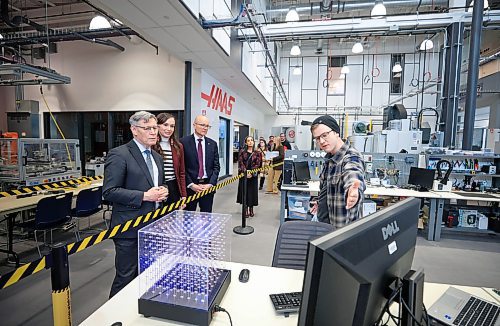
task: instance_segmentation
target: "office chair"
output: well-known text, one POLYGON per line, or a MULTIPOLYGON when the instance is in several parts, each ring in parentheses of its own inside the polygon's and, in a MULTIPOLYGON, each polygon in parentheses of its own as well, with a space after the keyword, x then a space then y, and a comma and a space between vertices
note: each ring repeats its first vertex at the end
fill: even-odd
POLYGON ((331 224, 309 221, 289 221, 283 223, 279 228, 273 257, 272 266, 277 267, 301 270, 305 269, 307 253, 307 245, 309 241, 319 237, 334 230, 334 228, 331 224))
MULTIPOLYGON (((46 244, 46 231, 50 229, 51 242, 52 244, 52 231, 62 226, 71 221, 71 215, 72 193, 67 193, 59 195, 42 198, 38 203, 35 212, 35 216, 34 220, 23 223, 19 225, 33 231, 39 255, 41 258, 42 256, 36 232, 43 231, 44 235, 44 244, 46 244)), ((76 231, 75 236, 77 237, 76 231)))
POLYGON ((91 225, 90 220, 90 216, 95 213, 102 209, 102 186, 82 190, 78 193, 76 201, 76 207, 70 211, 72 216, 77 219, 77 240, 80 240, 80 222, 79 224, 81 218, 88 218, 88 228, 89 230, 91 225))

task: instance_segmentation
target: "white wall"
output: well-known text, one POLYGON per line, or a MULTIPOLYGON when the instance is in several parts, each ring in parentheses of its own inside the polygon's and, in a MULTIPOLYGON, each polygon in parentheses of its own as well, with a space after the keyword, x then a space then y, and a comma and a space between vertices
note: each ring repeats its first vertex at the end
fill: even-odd
MULTIPOLYGON (((434 52, 430 49, 425 55, 425 70, 424 68, 424 53, 415 53, 415 41, 413 37, 400 37, 392 39, 374 39, 365 44, 365 51, 359 55, 354 55, 350 50, 355 41, 324 43, 323 54, 318 55, 314 53, 316 47, 314 42, 304 43, 301 48, 303 53, 297 57, 289 56, 292 42, 285 43, 278 53, 280 57, 279 72, 291 107, 313 109, 327 107, 332 110, 336 107, 337 111, 344 112, 344 108, 362 107, 367 108, 376 108, 385 106, 391 101, 401 96, 390 93, 390 77, 392 73, 391 54, 405 53, 403 72, 402 95, 407 94, 421 89, 424 72, 431 72, 425 75, 425 86, 430 76, 431 80, 436 80, 439 74, 438 70, 439 56, 438 50, 443 41, 438 36, 434 40, 434 52), (327 56, 347 56, 347 62, 351 72, 345 76, 345 95, 328 95, 324 82, 327 77, 327 56), (415 75, 420 81, 419 88, 410 86, 415 66, 415 75), (295 66, 302 68, 302 74, 298 76, 291 74, 295 66), (371 72, 374 67, 380 69, 380 75, 374 77, 371 72)), ((436 86, 426 90, 423 99, 423 107, 436 107, 438 97, 436 86)), ((414 110, 422 108, 421 95, 417 95, 401 101, 407 109, 414 110)), ((418 47, 423 37, 419 36, 416 43, 418 47)), ((281 101, 277 96, 276 101, 284 109, 281 101)))
MULTIPOLYGON (((230 125, 228 131, 230 146, 232 148, 233 139, 234 121, 236 121, 258 130, 260 136, 264 132, 264 128, 266 117, 256 108, 244 100, 235 91, 211 76, 205 71, 198 69, 194 69, 193 71, 191 124, 193 123, 196 116, 200 114, 205 115, 209 118, 212 127, 206 135, 218 142, 219 138, 219 116, 230 120, 230 125), (217 105, 217 100, 213 101, 218 91, 220 95, 219 99, 223 104, 217 105), (213 86, 212 100, 208 102, 212 89, 213 86), (232 108, 229 108, 230 103, 229 98, 232 96, 231 103, 232 108), (226 103, 224 103, 224 95, 226 98, 226 103)), ((229 162, 233 162, 233 153, 231 149, 229 152, 229 162)), ((229 166, 229 174, 233 174, 232 163, 229 166)))
MULTIPOLYGON (((150 110, 182 110, 184 106, 184 63, 160 49, 159 55, 156 55, 156 49, 145 43, 132 43, 125 38, 113 38, 113 41, 125 47, 125 51, 121 52, 113 48, 81 41, 67 42, 58 43, 58 53, 51 55, 51 68, 63 75, 71 77, 71 84, 65 85, 53 85, 43 86, 44 94, 50 108, 53 112, 66 111, 127 111, 150 110)), ((0 87, 1 107, 10 110, 14 110, 14 87, 0 87)), ((40 112, 47 112, 46 108, 37 86, 24 86, 25 99, 40 101, 40 112)), ((40 66, 47 66, 41 60, 33 63, 40 66)))

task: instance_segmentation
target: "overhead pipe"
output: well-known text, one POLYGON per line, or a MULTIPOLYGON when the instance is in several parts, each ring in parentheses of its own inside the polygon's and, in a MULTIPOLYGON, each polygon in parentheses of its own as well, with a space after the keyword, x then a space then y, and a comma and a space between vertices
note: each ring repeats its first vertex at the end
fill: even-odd
MULTIPOLYGON (((316 5, 305 4, 303 5, 296 5, 295 8, 299 14, 307 15, 311 15, 311 16, 324 14, 326 8, 330 9, 330 12, 335 13, 333 9, 336 8, 336 13, 340 13, 349 11, 370 10, 374 7, 374 0, 370 0, 368 1, 343 1, 334 7, 332 1, 324 1, 316 5)), ((448 0, 422 0, 418 1, 396 0, 384 0, 384 5, 387 7, 410 8, 416 8, 423 9, 420 7, 431 6, 432 8, 441 7, 448 8, 448 0)), ((269 21, 280 16, 286 16, 289 9, 287 6, 282 8, 270 9, 266 11, 269 21)))
MULTIPOLYGON (((51 42, 55 42, 72 41, 83 39, 85 40, 90 39, 98 39, 108 37, 114 37, 121 36, 123 32, 128 35, 136 35, 136 32, 126 26, 125 28, 121 27, 119 32, 111 29, 109 30, 100 30, 80 32, 67 31, 59 33, 59 30, 50 30, 49 35, 51 42)), ((35 44, 41 44, 46 42, 47 35, 41 34, 39 36, 31 37, 26 37, 6 38, 2 39, 2 44, 8 46, 28 45, 35 44)))
POLYGON ((11 21, 9 15, 9 8, 8 0, 1 0, 0 5, 0 11, 2 19, 8 26, 15 28, 19 27, 12 22, 11 21))
POLYGON ((465 108, 464 121, 464 128, 462 145, 462 149, 467 150, 471 150, 473 140, 474 124, 476 108, 477 89, 479 70, 480 50, 483 15, 483 10, 484 0, 474 0, 471 35, 469 55, 469 65, 467 79, 467 87, 465 108))

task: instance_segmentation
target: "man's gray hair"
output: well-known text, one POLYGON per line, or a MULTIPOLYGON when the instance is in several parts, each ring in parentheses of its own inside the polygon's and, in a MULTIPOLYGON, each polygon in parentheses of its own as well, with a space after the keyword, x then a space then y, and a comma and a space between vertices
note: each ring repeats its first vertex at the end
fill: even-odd
POLYGON ((149 112, 145 111, 141 111, 134 113, 129 119, 129 124, 133 126, 137 126, 140 121, 142 121, 146 123, 150 121, 149 120, 153 118, 153 119, 157 120, 155 115, 149 112))

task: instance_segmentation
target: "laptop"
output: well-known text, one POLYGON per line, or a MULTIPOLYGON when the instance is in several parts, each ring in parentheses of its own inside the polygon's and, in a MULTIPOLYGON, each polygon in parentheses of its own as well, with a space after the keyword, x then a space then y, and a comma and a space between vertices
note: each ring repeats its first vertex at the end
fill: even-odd
POLYGON ((446 325, 477 325, 500 326, 500 317, 499 319, 500 307, 498 304, 483 300, 468 293, 453 287, 449 287, 447 291, 429 308, 428 314, 434 319, 446 325))

